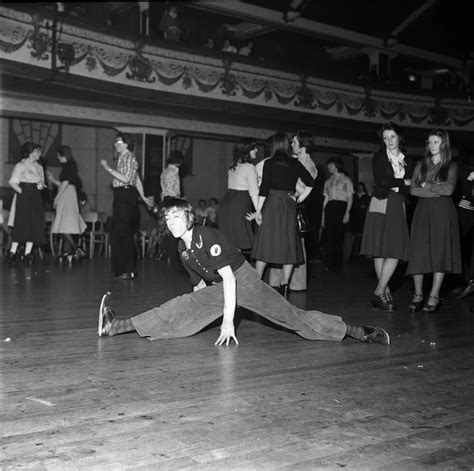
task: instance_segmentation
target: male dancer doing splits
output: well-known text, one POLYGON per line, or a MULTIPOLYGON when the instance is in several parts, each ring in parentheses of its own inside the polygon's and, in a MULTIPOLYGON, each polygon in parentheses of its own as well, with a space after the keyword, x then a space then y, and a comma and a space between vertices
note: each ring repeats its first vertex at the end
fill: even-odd
POLYGON ((223 315, 220 334, 214 345, 228 345, 232 339, 238 344, 234 326, 234 313, 237 305, 252 311, 273 322, 290 330, 309 340, 339 341, 348 336, 367 343, 389 345, 390 337, 383 328, 368 326, 356 327, 347 325, 341 317, 327 314, 314 310, 307 311, 294 306, 260 278, 256 271, 222 233, 213 227, 194 225, 194 210, 188 202, 177 198, 171 198, 163 204, 162 213, 168 229, 175 238, 179 238, 179 252, 182 263, 188 272, 194 288, 193 292, 175 298, 142 314, 126 319, 118 319, 110 306, 108 298, 110 293, 104 294, 100 306, 98 324, 98 336, 110 336, 135 331, 141 336, 152 340, 187 337, 197 333, 223 315))

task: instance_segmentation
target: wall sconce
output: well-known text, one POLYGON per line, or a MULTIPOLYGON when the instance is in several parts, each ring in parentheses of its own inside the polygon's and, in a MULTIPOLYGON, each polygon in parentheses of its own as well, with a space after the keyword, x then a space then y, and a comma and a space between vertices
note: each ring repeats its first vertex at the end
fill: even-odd
POLYGON ((62 67, 56 67, 57 70, 63 70, 68 73, 71 63, 74 61, 75 55, 74 47, 70 44, 66 43, 57 43, 57 57, 63 65, 62 67))
MULTIPOLYGON (((70 44, 62 42, 58 42, 59 37, 62 33, 62 19, 65 13, 64 4, 58 1, 55 6, 51 28, 51 66, 52 80, 54 80, 58 71, 63 71, 67 73, 69 72, 69 68, 75 57, 74 47, 70 44), (57 62, 58 58, 62 65, 58 67, 57 62)), ((47 24, 47 29, 49 29, 49 24, 47 24)))

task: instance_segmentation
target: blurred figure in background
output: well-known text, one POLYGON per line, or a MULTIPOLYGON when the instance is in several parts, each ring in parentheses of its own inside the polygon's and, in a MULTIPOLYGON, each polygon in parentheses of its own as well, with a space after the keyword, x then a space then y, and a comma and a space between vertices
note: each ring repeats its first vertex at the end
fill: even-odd
POLYGON ((88 199, 87 194, 83 191, 79 191, 78 193, 79 209, 81 213, 83 213, 90 212, 94 210, 92 206, 92 205, 88 199))
POLYGON ((75 259, 84 258, 86 254, 77 244, 73 236, 77 237, 84 232, 86 228, 86 224, 80 214, 78 200, 77 192, 81 190, 82 183, 79 177, 77 165, 70 147, 64 144, 57 149, 57 157, 61 165, 61 171, 58 180, 49 170, 47 173, 48 181, 58 188, 57 194, 54 201, 55 215, 51 228, 52 234, 61 234, 63 241, 63 253, 59 255, 60 260, 65 259, 70 263, 75 259))
POLYGON ((462 258, 463 262, 463 272, 465 284, 458 297, 461 299, 474 292, 474 154, 464 156, 460 163, 459 179, 461 184, 461 197, 458 206, 458 214, 460 229, 462 258))
POLYGON ((330 176, 325 182, 324 191, 323 213, 321 225, 323 229, 322 235, 324 248, 324 256, 323 260, 325 268, 338 272, 342 270, 343 258, 343 247, 345 230, 345 226, 349 223, 354 191, 352 183, 350 179, 346 174, 342 159, 338 157, 333 157, 327 160, 327 166, 330 176))
MULTIPOLYGON (((172 150, 168 156, 166 168, 162 172, 160 176, 161 194, 161 198, 162 204, 170 198, 181 198, 180 168, 184 163, 184 156, 182 152, 178 150, 172 150)), ((159 235, 160 253, 159 258, 165 259, 169 263, 175 263, 179 261, 178 252, 178 245, 177 241, 169 232, 164 224, 159 224, 159 235)))
POLYGON ((197 224, 205 225, 207 224, 208 210, 207 204, 206 200, 202 199, 200 199, 198 203, 198 206, 195 211, 196 219, 197 224))
POLYGON ((352 252, 353 254, 358 255, 359 254, 365 220, 370 201, 370 196, 368 195, 365 183, 360 181, 356 186, 356 191, 353 196, 353 202, 350 220, 350 224, 354 240, 354 244, 352 252))
POLYGON ((208 221, 207 225, 217 228, 217 215, 219 207, 218 205, 218 201, 215 197, 211 197, 209 200, 209 204, 207 209, 208 217, 208 221))
POLYGON ((164 13, 161 19, 159 26, 159 30, 161 33, 164 40, 170 41, 179 42, 182 32, 178 9, 176 6, 170 6, 164 13))

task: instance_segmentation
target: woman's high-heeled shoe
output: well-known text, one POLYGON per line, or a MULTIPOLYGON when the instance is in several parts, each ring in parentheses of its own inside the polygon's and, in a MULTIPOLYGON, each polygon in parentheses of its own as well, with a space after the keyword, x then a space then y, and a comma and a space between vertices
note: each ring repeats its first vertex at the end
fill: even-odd
POLYGON ((391 312, 395 310, 395 306, 391 303, 388 300, 386 295, 384 294, 378 295, 374 293, 371 300, 372 307, 375 309, 380 309, 389 312, 391 312))
POLYGON ((415 293, 408 307, 411 312, 416 312, 420 311, 423 305, 423 294, 421 294, 415 293))
POLYGON ((14 263, 17 259, 17 254, 18 253, 9 251, 5 257, 5 263, 9 265, 14 263))
POLYGON ((82 248, 81 247, 77 247, 74 253, 74 259, 79 260, 84 259, 86 258, 86 254, 82 248))
POLYGON ((440 298, 438 297, 433 296, 429 296, 428 301, 424 304, 423 309, 422 307, 423 312, 430 313, 437 311, 439 309, 441 302, 440 298), (435 300, 437 304, 430 304, 429 300, 435 300))
POLYGON ((387 299, 388 304, 390 304, 391 305, 393 310, 397 309, 393 299, 391 291, 387 288, 385 295, 387 299))

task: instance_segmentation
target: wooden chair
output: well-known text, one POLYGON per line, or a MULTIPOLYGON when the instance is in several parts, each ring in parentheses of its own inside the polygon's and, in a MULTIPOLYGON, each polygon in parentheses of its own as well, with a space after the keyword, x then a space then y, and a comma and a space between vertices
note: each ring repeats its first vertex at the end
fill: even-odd
POLYGON ((139 230, 137 234, 138 249, 142 259, 144 259, 147 257, 151 257, 154 247, 153 243, 155 238, 149 236, 143 231, 139 230))
POLYGON ((109 242, 109 233, 104 230, 104 226, 106 217, 105 213, 92 211, 81 214, 88 227, 81 237, 83 246, 85 251, 89 253, 89 258, 92 259, 95 253, 95 247, 99 245, 99 256, 102 252, 102 248, 104 251, 105 257, 110 257, 109 242))

